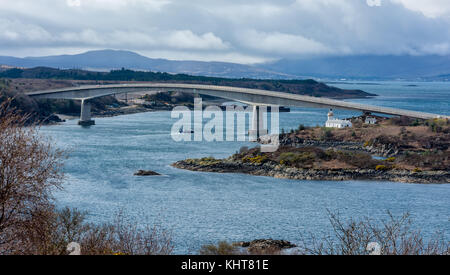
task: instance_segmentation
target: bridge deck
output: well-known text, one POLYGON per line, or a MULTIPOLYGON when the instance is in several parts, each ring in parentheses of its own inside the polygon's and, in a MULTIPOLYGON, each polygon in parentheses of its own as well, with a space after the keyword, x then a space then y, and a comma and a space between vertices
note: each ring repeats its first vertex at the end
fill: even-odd
POLYGON ((176 91, 191 92, 219 97, 243 102, 252 104, 269 105, 294 106, 345 109, 392 115, 403 116, 425 119, 442 118, 450 118, 449 116, 393 108, 374 106, 348 102, 326 98, 321 98, 278 92, 264 90, 222 86, 170 83, 140 83, 136 84, 93 85, 32 92, 26 94, 32 97, 43 98, 85 99, 89 99, 102 96, 116 94, 143 91, 157 90, 166 91, 176 91))

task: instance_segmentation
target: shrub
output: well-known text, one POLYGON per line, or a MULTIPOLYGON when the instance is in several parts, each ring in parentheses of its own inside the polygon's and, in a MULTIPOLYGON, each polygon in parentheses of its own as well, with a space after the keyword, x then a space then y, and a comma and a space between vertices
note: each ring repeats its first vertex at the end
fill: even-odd
POLYGON ((388 169, 389 168, 384 165, 377 165, 376 168, 377 171, 387 171, 388 169))
POLYGON ((281 153, 278 159, 279 163, 285 165, 299 167, 304 167, 312 164, 316 157, 315 153, 311 152, 301 152, 295 153, 291 152, 281 153))
POLYGON ((204 157, 199 160, 199 164, 202 165, 211 165, 216 164, 220 162, 220 160, 218 160, 213 157, 204 157))
POLYGON ((258 155, 254 157, 247 156, 243 158, 243 162, 249 162, 253 164, 261 164, 267 161, 268 159, 268 157, 264 155, 258 155))
POLYGON ((31 245, 27 233, 30 227, 43 224, 53 210, 51 190, 60 186, 63 175, 61 170, 63 163, 64 156, 62 151, 52 148, 51 142, 39 135, 35 127, 25 127, 28 117, 20 114, 14 109, 8 107, 6 102, 0 105, 0 214, 0 249, 0 254, 24 250, 31 245))
POLYGON ((394 216, 389 212, 387 212, 388 218, 385 220, 375 221, 368 217, 358 221, 351 219, 347 221, 342 219, 339 214, 329 212, 329 218, 333 231, 333 235, 318 239, 314 235, 307 238, 299 247, 299 254, 312 255, 368 255, 372 252, 368 250, 368 243, 375 242, 379 244, 381 251, 381 255, 448 255, 450 251, 449 243, 444 239, 440 233, 437 233, 428 240, 424 240, 422 233, 411 229, 412 222, 409 212, 399 217, 394 216))
POLYGON ((369 169, 373 168, 376 163, 373 159, 371 155, 367 153, 354 152, 336 151, 330 156, 333 158, 350 165, 359 168, 365 169, 369 169))
POLYGON ((237 255, 241 254, 238 247, 236 245, 230 244, 224 241, 222 241, 218 243, 218 245, 211 244, 205 245, 202 246, 199 252, 200 255, 237 255))
POLYGON ((331 129, 324 129, 322 130, 321 139, 324 140, 328 140, 332 139, 332 138, 334 135, 331 129))
POLYGON ((394 117, 390 119, 389 120, 392 125, 401 126, 408 126, 412 124, 412 119, 408 117, 404 116, 400 116, 402 117, 394 117))

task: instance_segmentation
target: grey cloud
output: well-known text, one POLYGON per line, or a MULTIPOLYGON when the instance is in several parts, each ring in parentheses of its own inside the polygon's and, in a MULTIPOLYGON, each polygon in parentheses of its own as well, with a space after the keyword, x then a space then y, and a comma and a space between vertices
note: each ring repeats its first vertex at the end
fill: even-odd
MULTIPOLYGON (((429 15, 434 9, 427 8, 428 12, 418 12, 419 7, 416 0, 385 0, 368 2, 364 0, 269 0, 225 1, 189 0, 74 0, 1 0, 0 13, 0 54, 23 55, 40 52, 59 54, 88 49, 110 48, 131 50, 157 57, 180 59, 222 60, 246 63, 259 62, 286 57, 300 57, 308 55, 389 54, 450 54, 450 19, 444 7, 442 12, 429 15)), ((442 6, 441 0, 431 0, 442 6)))

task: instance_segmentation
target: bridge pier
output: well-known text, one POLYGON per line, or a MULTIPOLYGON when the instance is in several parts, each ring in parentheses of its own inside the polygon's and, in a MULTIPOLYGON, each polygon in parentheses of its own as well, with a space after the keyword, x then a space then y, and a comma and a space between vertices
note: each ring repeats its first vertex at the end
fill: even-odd
POLYGON ((88 101, 83 99, 81 102, 81 110, 80 119, 78 123, 79 125, 84 126, 88 126, 95 125, 95 121, 91 119, 91 105, 88 101))
POLYGON ((249 137, 250 141, 258 141, 260 137, 268 134, 268 130, 264 129, 265 119, 264 113, 267 113, 267 107, 263 106, 253 105, 253 110, 251 128, 249 132, 249 137))

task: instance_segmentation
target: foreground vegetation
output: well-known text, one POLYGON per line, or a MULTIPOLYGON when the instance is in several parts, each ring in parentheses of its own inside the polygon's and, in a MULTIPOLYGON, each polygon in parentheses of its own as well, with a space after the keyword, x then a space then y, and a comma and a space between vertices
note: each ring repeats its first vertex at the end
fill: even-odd
POLYGON ((281 255, 285 254, 308 255, 450 255, 450 244, 445 239, 442 234, 438 232, 432 237, 427 240, 424 239, 421 231, 411 229, 412 222, 411 215, 407 213, 397 218, 388 211, 386 220, 374 220, 369 217, 359 220, 345 220, 337 213, 329 212, 330 229, 332 233, 326 237, 322 237, 312 234, 309 236, 304 236, 300 245, 296 248, 289 251, 284 251, 271 246, 264 249, 251 250, 251 249, 244 250, 236 243, 232 244, 224 241, 214 244, 205 245, 200 249, 199 253, 205 255, 281 255))
POLYGON ((54 203, 51 191, 61 187, 63 176, 62 169, 65 153, 53 147, 50 141, 39 135, 36 127, 24 127, 28 121, 28 116, 24 116, 6 103, 0 105, 0 255, 18 255, 31 254, 60 255, 67 254, 66 247, 71 242, 78 242, 82 248, 82 254, 88 255, 133 254, 170 254, 172 250, 171 233, 156 226, 126 223, 121 214, 116 219, 110 223, 99 225, 90 224, 86 220, 86 214, 73 209, 57 209, 54 203))

